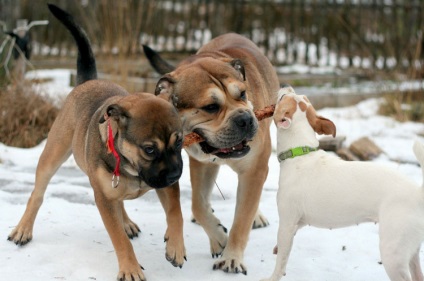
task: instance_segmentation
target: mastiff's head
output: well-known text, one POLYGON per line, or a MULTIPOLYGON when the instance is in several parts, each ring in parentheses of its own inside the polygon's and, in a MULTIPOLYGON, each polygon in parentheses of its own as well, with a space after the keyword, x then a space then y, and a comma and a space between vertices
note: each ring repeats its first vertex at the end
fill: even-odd
POLYGON ((157 84, 155 94, 166 98, 178 109, 185 133, 194 132, 203 137, 206 141, 196 144, 197 148, 190 148, 192 153, 200 153, 211 154, 221 158, 237 158, 245 156, 250 150, 249 143, 255 135, 258 129, 258 123, 253 112, 253 107, 249 99, 249 91, 243 63, 238 59, 205 56, 197 55, 181 64, 174 70, 164 75, 157 84))

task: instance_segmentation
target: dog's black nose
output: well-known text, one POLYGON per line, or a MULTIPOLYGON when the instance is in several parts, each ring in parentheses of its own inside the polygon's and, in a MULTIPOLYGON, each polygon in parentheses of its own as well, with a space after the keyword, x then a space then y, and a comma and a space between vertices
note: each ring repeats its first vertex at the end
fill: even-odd
POLYGON ((175 168, 173 171, 169 172, 166 176, 166 185, 171 185, 177 181, 178 181, 181 176, 182 172, 182 169, 178 168, 175 168))
POLYGON ((236 123, 239 128, 246 128, 252 126, 254 121, 253 118, 253 116, 247 112, 246 112, 241 113, 241 114, 234 118, 234 122, 236 123))

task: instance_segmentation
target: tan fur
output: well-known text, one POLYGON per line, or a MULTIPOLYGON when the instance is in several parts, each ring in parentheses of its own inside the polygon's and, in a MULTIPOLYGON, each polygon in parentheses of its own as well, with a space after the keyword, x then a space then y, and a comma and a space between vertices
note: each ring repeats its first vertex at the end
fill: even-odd
MULTIPOLYGON (((274 116, 281 116, 292 119, 293 118, 293 114, 296 112, 297 108, 297 104, 296 100, 286 96, 284 96, 281 100, 282 102, 277 104, 274 112, 274 116)), ((306 109, 302 110, 303 111, 307 110, 306 109)))
POLYGON ((156 162, 142 147, 153 146, 157 148, 159 154, 166 154, 170 157, 164 161, 157 159, 157 171, 164 171, 163 178, 169 174, 165 169, 171 170, 175 168, 175 179, 170 180, 171 187, 161 188, 165 183, 155 184, 155 188, 166 214, 168 228, 165 233, 166 245, 166 257, 175 266, 183 266, 185 255, 183 236, 183 222, 179 198, 180 197, 178 179, 182 169, 181 150, 182 133, 180 120, 176 111, 167 101, 148 93, 129 94, 121 87, 106 81, 93 80, 76 87, 69 95, 49 134, 46 145, 40 157, 36 172, 35 186, 22 219, 8 238, 21 246, 31 241, 34 221, 43 200, 44 193, 51 178, 59 167, 72 153, 78 165, 88 176, 94 192, 95 201, 115 249, 119 264, 118 280, 145 280, 144 275, 134 253, 129 237, 137 236, 138 226, 130 220, 124 208, 123 200, 139 197, 152 188, 146 181, 153 180, 154 175, 149 170, 156 162), (111 187, 112 173, 115 166, 115 160, 112 154, 108 154, 106 146, 107 134, 107 123, 103 117, 106 112, 109 116, 117 150, 121 158, 119 185, 115 188, 111 187), (118 109, 118 114, 112 111, 118 109))
POLYGON ((211 252, 213 257, 223 256, 214 264, 214 269, 221 269, 227 272, 246 272, 246 268, 243 264, 243 256, 252 224, 256 227, 265 227, 268 223, 258 210, 262 188, 268 173, 268 160, 271 153, 271 143, 269 131, 270 119, 258 123, 253 113, 253 109, 260 109, 275 102, 279 84, 275 70, 267 59, 253 43, 242 36, 235 34, 226 34, 216 38, 201 48, 196 55, 190 57, 180 63, 174 71, 164 75, 158 83, 156 93, 169 99, 177 108, 183 121, 184 133, 197 132, 206 140, 207 144, 216 148, 230 148, 236 144, 233 139, 238 138, 238 134, 231 131, 240 114, 252 117, 252 127, 256 126, 256 132, 249 143, 250 152, 242 158, 221 158, 212 153, 206 153, 198 143, 186 149, 190 157, 190 172, 192 188, 192 209, 194 217, 203 227, 210 239, 211 252), (228 238, 225 229, 213 214, 209 199, 219 167, 224 164, 229 165, 238 175, 238 185, 236 209, 232 228, 228 238), (212 104, 219 105, 219 110, 215 112, 208 112, 205 107, 212 104), (245 78, 241 70, 240 63, 244 66, 245 78))

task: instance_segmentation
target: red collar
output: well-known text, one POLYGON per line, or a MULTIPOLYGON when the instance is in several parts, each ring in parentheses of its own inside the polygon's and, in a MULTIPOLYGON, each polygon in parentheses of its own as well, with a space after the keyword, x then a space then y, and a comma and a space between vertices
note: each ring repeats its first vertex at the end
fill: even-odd
POLYGON ((120 161, 120 157, 118 153, 115 148, 114 142, 114 138, 112 128, 110 122, 110 117, 105 113, 104 117, 107 121, 107 140, 106 144, 108 153, 112 153, 116 160, 116 163, 112 178, 112 187, 116 188, 118 186, 119 182, 120 170, 119 172, 120 161))

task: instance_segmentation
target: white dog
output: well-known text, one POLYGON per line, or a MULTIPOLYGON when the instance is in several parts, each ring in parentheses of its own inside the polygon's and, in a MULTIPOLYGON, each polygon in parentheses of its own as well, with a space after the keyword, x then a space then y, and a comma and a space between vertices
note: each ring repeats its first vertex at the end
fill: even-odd
MULTIPOLYGON (((311 225, 323 228, 333 228, 344 227, 364 222, 379 222, 380 251, 382 262, 391 281, 407 280, 422 281, 423 277, 419 261, 419 250, 424 237, 424 191, 409 179, 397 172, 375 163, 344 161, 335 156, 318 149, 319 142, 316 137, 316 133, 336 136, 336 129, 333 122, 317 115, 315 110, 305 96, 297 95, 290 86, 280 90, 278 100, 274 114, 274 121, 277 127, 277 151, 280 164, 279 191, 278 189, 277 200, 280 222, 278 233, 278 253, 275 269, 272 276, 268 280, 280 280, 285 273, 286 266, 296 231, 304 225, 311 225)), ((424 160, 424 145, 416 140, 413 150, 422 167, 424 160)))

